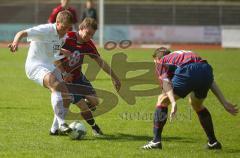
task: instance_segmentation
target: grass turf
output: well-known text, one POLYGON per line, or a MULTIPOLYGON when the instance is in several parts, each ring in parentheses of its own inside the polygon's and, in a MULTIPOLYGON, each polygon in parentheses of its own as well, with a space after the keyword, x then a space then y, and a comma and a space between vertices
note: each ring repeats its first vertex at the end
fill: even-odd
MULTIPOLYGON (((5 48, 1 48, 0 53, 0 87, 1 91, 0 98, 0 157, 96 157, 185 157, 240 157, 239 115, 234 117, 227 113, 216 99, 211 92, 205 104, 211 113, 215 127, 215 132, 217 137, 223 146, 223 150, 219 151, 209 151, 204 149, 207 140, 198 120, 196 115, 192 110, 188 104, 187 99, 178 102, 178 116, 172 124, 168 121, 163 132, 163 150, 158 150, 146 151, 139 148, 152 138, 152 115, 157 98, 157 95, 141 97, 136 97, 136 101, 134 105, 130 105, 118 96, 118 105, 109 112, 97 117, 96 120, 106 135, 106 137, 101 139, 97 139, 92 136, 90 128, 86 125, 88 129, 88 133, 84 140, 74 141, 65 136, 52 137, 48 135, 49 129, 51 125, 53 115, 52 108, 50 104, 50 92, 29 80, 25 77, 24 64, 26 57, 26 48, 21 48, 17 54, 13 55, 5 48)), ((235 103, 239 103, 240 83, 239 63, 240 55, 239 50, 229 49, 225 50, 197 50, 195 51, 210 62, 214 69, 215 79, 220 86, 227 98, 235 103)), ((122 52, 126 55, 128 62, 153 62, 151 57, 153 49, 129 49, 127 50, 100 51, 104 59, 109 63, 113 56, 122 52)), ((108 76, 101 71, 97 76, 97 80, 92 83, 97 89, 104 89, 117 95, 108 76)), ((136 76, 146 71, 133 71, 127 73, 127 77, 136 76)), ((140 85, 133 88, 140 90, 148 88, 149 85, 140 85)), ((114 63, 116 73, 122 67, 118 67, 119 63, 114 63)), ((127 83, 128 79, 122 82, 127 83)))

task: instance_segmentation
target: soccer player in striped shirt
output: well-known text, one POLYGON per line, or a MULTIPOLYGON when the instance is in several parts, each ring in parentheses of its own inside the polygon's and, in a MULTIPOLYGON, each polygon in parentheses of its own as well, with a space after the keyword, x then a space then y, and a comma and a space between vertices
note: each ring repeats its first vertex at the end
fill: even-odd
MULTIPOLYGON (((112 79, 115 87, 117 91, 120 89, 121 85, 120 81, 109 65, 102 59, 95 46, 91 39, 95 33, 97 29, 97 23, 94 19, 90 18, 85 18, 83 22, 79 26, 79 32, 68 32, 65 41, 63 48, 71 52, 69 55, 65 54, 66 57, 55 63, 62 73, 63 78, 67 83, 71 83, 72 86, 69 88, 69 92, 73 94, 73 104, 76 104, 81 110, 81 115, 92 128, 94 136, 98 136, 103 134, 97 124, 96 124, 92 114, 91 109, 95 109, 99 102, 98 98, 94 89, 91 84, 82 72, 81 70, 84 58, 85 55, 90 56, 112 79)), ((51 132, 54 134, 58 127, 57 123, 57 119, 55 118, 53 123, 51 132)))
POLYGON ((204 60, 196 54, 191 51, 182 50, 171 52, 167 49, 163 47, 161 47, 154 52, 153 56, 156 68, 156 75, 160 82, 162 89, 162 93, 163 94, 159 95, 154 116, 154 129, 153 127, 154 136, 153 140, 147 144, 142 147, 145 149, 153 149, 157 148, 160 149, 162 148, 161 139, 161 134, 164 126, 167 120, 168 106, 170 103, 171 105, 170 121, 175 116, 177 111, 177 107, 176 100, 180 98, 184 98, 190 93, 190 97, 189 99, 190 103, 197 114, 200 122, 208 138, 207 149, 221 149, 221 144, 216 138, 214 131, 213 124, 210 112, 207 109, 203 104, 209 90, 210 89, 228 113, 235 115, 238 113, 238 108, 234 105, 226 100, 223 94, 219 88, 214 80, 212 68, 205 59, 204 60))

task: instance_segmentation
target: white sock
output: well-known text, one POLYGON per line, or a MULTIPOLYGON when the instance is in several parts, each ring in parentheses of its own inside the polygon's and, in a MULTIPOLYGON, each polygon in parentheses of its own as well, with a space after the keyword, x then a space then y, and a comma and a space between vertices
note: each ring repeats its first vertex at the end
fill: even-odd
MULTIPOLYGON (((57 132, 55 131, 59 129, 59 125, 58 120, 56 115, 54 115, 53 121, 51 129, 50 129, 52 133, 53 133, 57 132)), ((65 112, 63 113, 67 114, 68 110, 66 107, 64 110, 65 112), (66 112, 66 110, 67 110, 67 111, 66 112)), ((66 115, 65 114, 65 116, 66 116, 66 115)))
POLYGON ((53 133, 57 132, 55 131, 58 130, 59 126, 58 121, 56 115, 54 115, 53 124, 52 122, 51 132, 53 133))
POLYGON ((65 108, 63 105, 63 100, 61 94, 61 92, 52 92, 51 97, 51 101, 55 115, 59 125, 61 125, 65 123, 65 117, 68 111, 68 108, 65 108))

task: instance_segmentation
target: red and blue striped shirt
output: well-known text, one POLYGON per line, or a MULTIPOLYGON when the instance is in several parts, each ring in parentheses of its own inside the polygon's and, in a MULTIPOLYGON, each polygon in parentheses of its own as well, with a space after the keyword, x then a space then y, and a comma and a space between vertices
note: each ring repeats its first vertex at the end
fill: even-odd
POLYGON ((160 59, 155 60, 155 71, 158 79, 159 79, 161 85, 162 83, 162 81, 166 79, 168 80, 172 78, 174 74, 175 69, 191 63, 206 62, 208 61, 204 60, 199 56, 191 51, 185 50, 177 50, 179 51, 175 51, 165 56, 160 59))
POLYGON ((62 59, 61 58, 62 65, 64 69, 67 73, 71 73, 73 76, 74 80, 80 78, 81 76, 81 69, 83 62, 85 54, 86 55, 90 56, 91 58, 95 58, 100 56, 100 55, 97 50, 97 49, 94 44, 91 40, 87 42, 81 43, 78 42, 77 37, 77 32, 68 32, 66 37, 65 39, 65 43, 63 46, 63 48, 68 50, 72 53, 70 57, 66 57, 62 59))

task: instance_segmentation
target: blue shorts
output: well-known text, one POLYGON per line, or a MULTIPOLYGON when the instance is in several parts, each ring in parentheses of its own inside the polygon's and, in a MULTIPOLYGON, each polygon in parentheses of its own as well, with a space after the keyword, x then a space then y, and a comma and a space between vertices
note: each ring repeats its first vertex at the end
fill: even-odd
POLYGON ((193 63, 180 67, 175 70, 174 75, 172 79, 174 93, 180 97, 183 98, 187 96, 190 92, 194 92, 195 96, 200 99, 206 98, 209 90, 210 89, 214 79, 213 74, 212 67, 207 63, 193 63))
POLYGON ((71 83, 67 84, 68 89, 69 93, 71 93, 74 99, 72 103, 74 104, 78 103, 81 99, 85 99, 85 96, 88 95, 96 95, 96 92, 90 82, 85 76, 83 73, 80 78, 75 80, 71 83))

